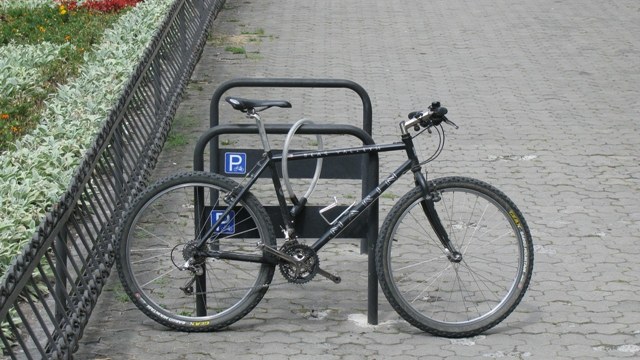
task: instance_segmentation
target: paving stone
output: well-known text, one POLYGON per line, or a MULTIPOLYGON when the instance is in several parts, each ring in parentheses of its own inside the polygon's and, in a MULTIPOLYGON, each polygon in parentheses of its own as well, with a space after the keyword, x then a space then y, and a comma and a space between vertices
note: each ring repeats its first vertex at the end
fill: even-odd
MULTIPOLYGON (((373 136, 378 144, 398 141, 398 124, 411 110, 422 109, 433 100, 441 100, 460 129, 447 129, 447 141, 442 155, 427 167, 431 176, 465 175, 479 178, 494 184, 514 200, 525 215, 534 237, 535 266, 531 287, 518 308, 503 322, 480 337, 454 341, 424 334, 398 318, 380 293, 380 325, 366 325, 367 257, 359 254, 359 242, 339 241, 328 245, 320 255, 323 267, 344 277, 340 285, 318 279, 302 287, 291 286, 273 287, 253 312, 226 330, 209 334, 184 334, 168 330, 145 317, 132 303, 119 300, 115 290, 103 292, 75 356, 80 359, 210 359, 223 358, 252 359, 422 359, 439 358, 594 359, 636 358, 640 353, 640 273, 637 268, 640 235, 640 128, 637 123, 640 106, 640 7, 635 0, 570 2, 550 0, 497 2, 452 0, 444 1, 329 0, 319 1, 270 0, 228 1, 216 22, 176 117, 173 131, 183 134, 188 144, 164 150, 153 178, 192 168, 193 148, 200 133, 208 128, 211 93, 225 80, 242 77, 346 78, 361 84, 371 96, 374 117, 373 136), (247 55, 234 55, 225 50, 225 40, 260 30, 261 37, 246 45, 247 55)), ((244 89, 233 90, 233 95, 290 99, 293 109, 270 109, 266 120, 291 123, 306 116, 319 123, 361 123, 361 101, 349 91, 322 89, 244 89)), ((328 205, 334 195, 359 193, 359 184, 323 181, 310 201, 328 205)), ((402 154, 380 155, 381 176, 398 167, 402 154)), ((221 119, 226 123, 241 123, 244 119, 222 104, 221 119)), ((246 147, 256 142, 251 136, 226 136, 223 140, 246 147)), ((408 191, 413 179, 402 179, 390 189, 397 197, 408 191)), ((333 137, 326 141, 333 146, 351 146, 352 139, 333 137)), ((382 199, 380 221, 398 198, 382 199)), ((270 187, 261 182, 255 191, 262 202, 270 187)), ((420 137, 421 150, 433 145, 434 137, 420 137)), ((118 279, 114 274, 105 289, 115 289, 118 279)), ((274 138, 273 147, 282 146, 283 138, 274 138)))

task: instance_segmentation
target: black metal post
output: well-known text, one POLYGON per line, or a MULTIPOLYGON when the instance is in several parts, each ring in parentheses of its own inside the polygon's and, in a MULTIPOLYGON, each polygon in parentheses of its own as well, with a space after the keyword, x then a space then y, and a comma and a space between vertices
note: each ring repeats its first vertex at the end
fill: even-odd
POLYGON ((58 262, 56 262, 55 269, 56 272, 60 281, 56 282, 55 287, 55 293, 58 299, 63 301, 55 303, 55 317, 57 322, 60 322, 65 316, 67 310, 68 304, 64 303, 68 297, 66 293, 67 291, 67 277, 65 271, 64 271, 67 266, 68 251, 67 248, 67 231, 64 227, 56 238, 54 245, 55 251, 59 254, 60 258, 58 262))

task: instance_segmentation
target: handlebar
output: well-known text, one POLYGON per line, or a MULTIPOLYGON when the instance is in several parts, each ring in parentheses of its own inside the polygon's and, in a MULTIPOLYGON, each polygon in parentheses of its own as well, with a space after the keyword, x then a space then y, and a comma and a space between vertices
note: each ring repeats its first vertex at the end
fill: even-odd
POLYGON ((440 106, 440 102, 433 102, 426 111, 416 111, 412 112, 408 115, 409 119, 408 121, 402 121, 400 124, 402 134, 407 134, 408 130, 412 128, 417 132, 422 127, 428 129, 434 126, 437 126, 444 122, 458 129, 457 125, 451 121, 445 116, 448 112, 447 108, 440 106))

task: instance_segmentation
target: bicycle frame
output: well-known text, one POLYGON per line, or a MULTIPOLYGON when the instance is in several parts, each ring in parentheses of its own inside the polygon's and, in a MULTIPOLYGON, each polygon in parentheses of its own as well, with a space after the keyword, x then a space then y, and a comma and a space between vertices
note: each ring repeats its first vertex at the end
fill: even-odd
MULTIPOLYGON (((332 225, 316 241, 310 248, 317 252, 349 225, 383 194, 388 188, 409 171, 413 172, 416 185, 421 187, 425 198, 423 208, 428 219, 443 244, 451 253, 456 253, 453 248, 435 210, 426 179, 421 172, 421 167, 415 153, 411 136, 407 134, 402 134, 402 143, 396 143, 377 145, 370 145, 330 150, 320 150, 291 153, 286 157, 288 161, 374 153, 405 150, 408 158, 404 163, 389 175, 357 203, 353 205, 336 219, 332 225)), ((198 241, 197 247, 200 248, 215 232, 239 201, 267 169, 271 169, 272 179, 282 217, 287 231, 287 237, 291 236, 295 237, 295 228, 293 224, 293 216, 287 209, 287 204, 275 164, 282 161, 282 156, 274 154, 268 147, 268 141, 262 139, 266 149, 263 159, 258 162, 247 183, 236 193, 230 194, 234 199, 227 199, 228 206, 218 219, 198 241)), ((263 263, 273 263, 264 256, 245 255, 215 251, 209 254, 221 259, 228 259, 263 263)))

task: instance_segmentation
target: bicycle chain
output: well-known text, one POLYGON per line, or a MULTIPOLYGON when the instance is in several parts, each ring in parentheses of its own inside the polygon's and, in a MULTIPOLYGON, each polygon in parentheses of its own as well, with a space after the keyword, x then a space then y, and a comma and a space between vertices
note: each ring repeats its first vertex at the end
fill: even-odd
MULTIPOLYGON (((230 290, 235 291, 239 290, 254 291, 266 288, 276 288, 291 284, 298 285, 306 284, 314 278, 319 268, 319 259, 316 253, 307 245, 301 244, 294 240, 284 243, 279 250, 293 257, 300 252, 308 255, 307 260, 316 265, 304 266, 307 275, 295 277, 295 266, 288 263, 283 263, 279 265, 281 274, 287 281, 283 282, 264 284, 251 287, 242 287, 217 290, 222 291, 230 290)), ((185 245, 183 252, 183 256, 187 261, 191 256, 196 241, 191 241, 185 245)), ((188 295, 198 295, 207 294, 206 292, 200 293, 192 291, 188 295)))
MULTIPOLYGON (((275 288, 279 288, 283 287, 287 285, 292 285, 303 286, 305 283, 292 283, 288 281, 282 281, 282 282, 263 284, 258 286, 248 287, 242 287, 221 289, 217 291, 235 291, 242 290, 251 291, 255 291, 266 288, 268 289, 275 288)), ((208 292, 194 292, 189 295, 197 295, 208 294, 208 292)))

